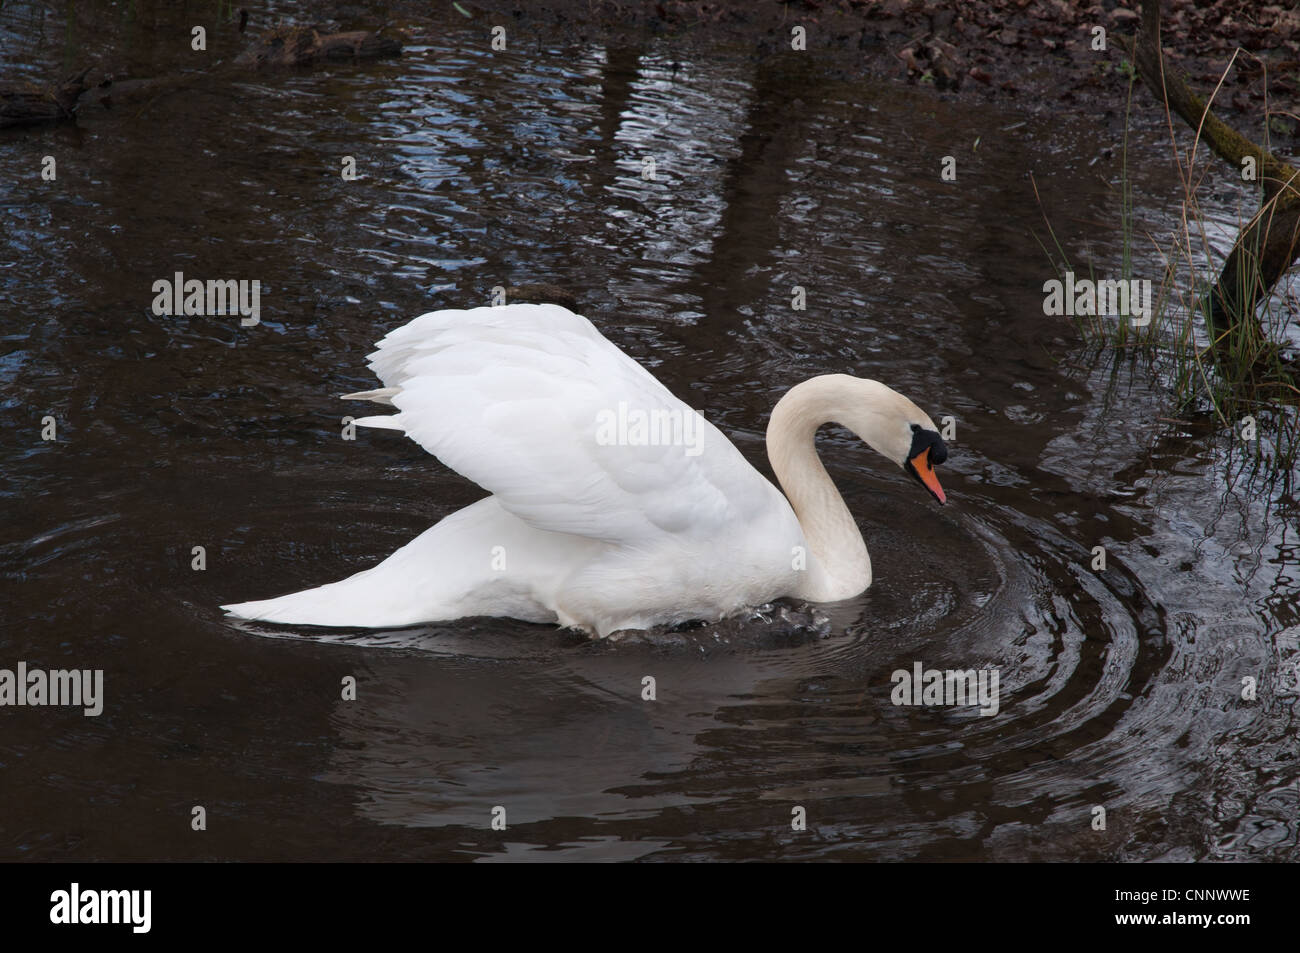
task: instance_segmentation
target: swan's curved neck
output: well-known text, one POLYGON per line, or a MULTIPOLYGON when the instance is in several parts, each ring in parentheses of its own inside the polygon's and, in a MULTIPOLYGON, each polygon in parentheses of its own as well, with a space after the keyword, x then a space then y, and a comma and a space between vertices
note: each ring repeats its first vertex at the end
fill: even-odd
POLYGON ((856 523, 816 452, 815 433, 824 423, 837 422, 849 427, 879 450, 879 446, 863 430, 862 412, 853 408, 868 410, 875 395, 865 385, 876 383, 841 375, 826 375, 803 382, 786 393, 774 408, 767 430, 767 452, 775 474, 798 519, 810 551, 804 585, 793 595, 815 601, 834 601, 858 595, 871 584, 872 574, 867 548, 856 523))

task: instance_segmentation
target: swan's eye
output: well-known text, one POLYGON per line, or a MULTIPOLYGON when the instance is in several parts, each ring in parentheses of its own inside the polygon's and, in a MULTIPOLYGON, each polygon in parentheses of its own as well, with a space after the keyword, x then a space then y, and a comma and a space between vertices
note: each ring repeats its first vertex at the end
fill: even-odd
POLYGON ((928 449, 927 463, 932 467, 943 463, 948 456, 946 446, 938 433, 916 424, 910 424, 913 435, 911 446, 907 456, 909 460, 914 459, 928 449))

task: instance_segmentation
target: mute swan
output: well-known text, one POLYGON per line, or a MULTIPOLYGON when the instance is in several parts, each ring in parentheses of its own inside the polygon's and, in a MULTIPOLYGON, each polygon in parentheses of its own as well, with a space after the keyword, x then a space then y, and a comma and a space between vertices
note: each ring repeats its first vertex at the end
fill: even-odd
POLYGON ((861 533, 817 455, 813 437, 823 423, 838 422, 904 469, 943 504, 946 498, 933 469, 948 453, 931 419, 910 400, 878 382, 840 374, 820 376, 796 385, 776 404, 767 429, 768 459, 787 497, 754 469, 729 440, 597 331, 587 319, 557 305, 515 305, 429 312, 386 335, 368 359, 383 388, 345 396, 394 406, 394 415, 358 418, 355 424, 403 432, 452 468, 493 494, 446 517, 376 566, 338 582, 281 597, 221 607, 237 618, 319 626, 390 627, 486 614, 579 628, 603 637, 616 630, 716 618, 784 596, 824 603, 856 596, 872 583, 871 563, 861 533))

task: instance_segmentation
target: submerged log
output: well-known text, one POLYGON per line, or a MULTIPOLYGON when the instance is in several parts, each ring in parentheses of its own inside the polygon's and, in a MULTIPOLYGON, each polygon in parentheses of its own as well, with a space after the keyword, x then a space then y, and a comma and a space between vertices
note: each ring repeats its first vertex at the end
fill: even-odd
POLYGON ((573 292, 556 284, 539 282, 508 286, 505 290, 506 300, 513 303, 557 304, 575 310, 579 306, 578 296, 573 292))
POLYGON ((296 67, 309 66, 320 62, 383 57, 399 55, 402 49, 400 42, 374 32, 356 31, 333 34, 323 33, 316 27, 299 26, 279 28, 262 35, 255 46, 240 56, 236 62, 240 65, 256 68, 269 67, 296 67))
MULTIPOLYGON (((321 62, 376 58, 400 55, 403 46, 398 40, 368 31, 354 31, 331 34, 309 26, 276 28, 261 35, 252 47, 234 61, 234 68, 307 67, 321 62)), ((80 96, 92 85, 85 82, 91 69, 87 68, 58 86, 44 89, 37 86, 0 86, 0 127, 58 122, 74 118, 80 96)), ((180 75, 114 82, 110 79, 98 84, 108 90, 99 101, 110 109, 115 98, 132 99, 184 87, 207 73, 195 72, 180 75)), ((241 17, 240 30, 248 18, 241 17)))
POLYGON ((0 86, 0 128, 11 126, 56 122, 73 119, 79 98, 89 87, 85 80, 90 71, 89 67, 78 74, 72 76, 56 87, 42 88, 34 86, 0 86))

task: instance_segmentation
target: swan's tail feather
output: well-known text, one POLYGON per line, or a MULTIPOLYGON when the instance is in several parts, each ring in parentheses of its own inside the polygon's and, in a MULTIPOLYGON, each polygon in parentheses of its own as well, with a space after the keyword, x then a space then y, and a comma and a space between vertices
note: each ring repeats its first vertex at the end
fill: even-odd
POLYGON ((385 387, 372 390, 352 393, 340 396, 344 400, 367 400, 389 406, 393 406, 392 398, 400 392, 400 387, 385 387))
POLYGON ((572 571, 572 565, 557 557, 552 534, 536 532, 502 509, 490 496, 443 519, 377 565, 336 582, 276 598, 220 606, 232 617, 290 625, 309 625, 356 628, 395 627, 454 619, 468 615, 497 614, 530 621, 554 622, 557 614, 537 598, 536 587, 554 587, 549 575, 562 579, 572 571), (518 579, 496 566, 489 557, 493 545, 508 553, 518 579), (466 558, 476 552, 483 558, 466 558))
POLYGON ((225 605, 219 607, 233 618, 293 625, 316 625, 331 626, 348 625, 331 610, 333 601, 323 597, 317 590, 307 590, 278 598, 225 605))
MULTIPOLYGON (((239 619, 254 620, 289 625, 310 625, 334 627, 373 627, 386 625, 401 626, 423 621, 436 621, 438 613, 424 611, 415 618, 377 612, 372 602, 354 586, 340 589, 348 580, 271 599, 224 605, 220 607, 230 616, 239 619)), ((455 618, 449 614, 443 618, 455 618)))
POLYGON ((405 432, 405 428, 398 422, 398 415, 382 415, 357 418, 353 421, 356 425, 381 429, 388 429, 400 432, 405 432))
POLYGON ((451 610, 440 612, 435 602, 427 597, 429 587, 410 572, 412 566, 399 564, 381 565, 336 582, 274 598, 220 606, 224 611, 236 618, 292 625, 311 625, 337 627, 403 626, 418 622, 455 618, 457 614, 451 610))

